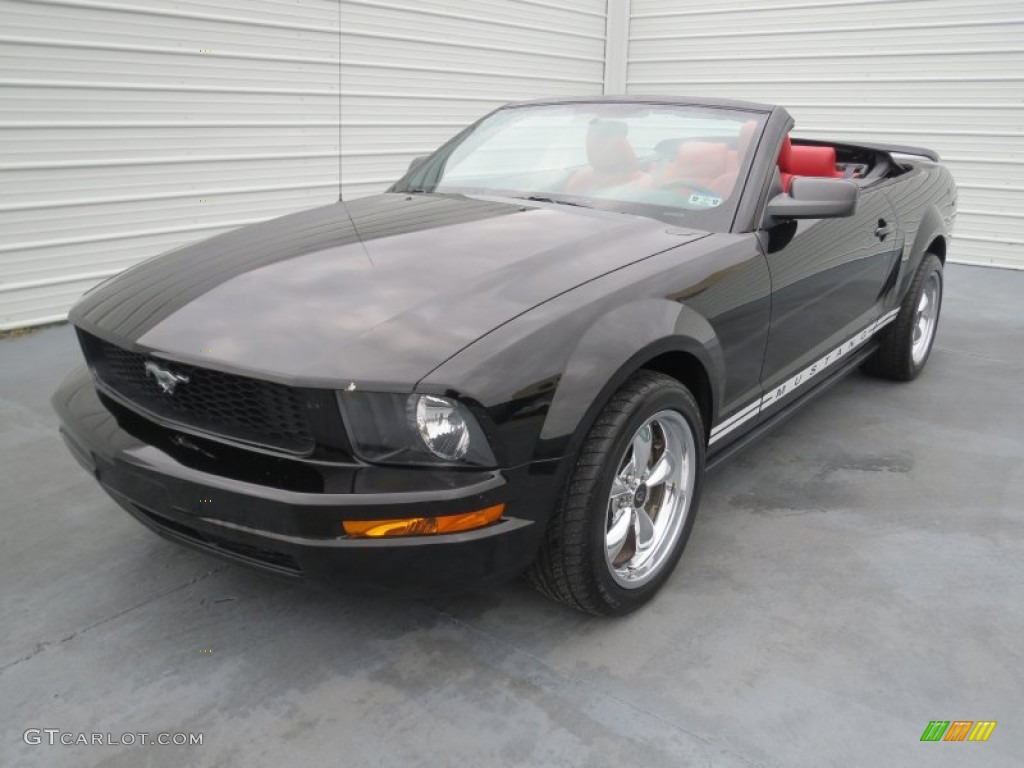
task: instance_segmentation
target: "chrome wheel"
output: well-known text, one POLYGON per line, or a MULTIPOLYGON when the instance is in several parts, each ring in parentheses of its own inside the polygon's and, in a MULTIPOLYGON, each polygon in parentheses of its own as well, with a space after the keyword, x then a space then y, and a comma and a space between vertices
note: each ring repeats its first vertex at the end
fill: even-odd
POLYGON ((941 281, 938 272, 932 272, 928 277, 922 291, 915 314, 911 346, 911 357, 915 365, 920 365, 927 355, 933 339, 937 323, 941 298, 941 281))
POLYGON ((650 417, 637 431, 618 463, 608 503, 605 548, 606 561, 614 581, 626 589, 639 588, 653 578, 669 558, 683 529, 689 512, 696 471, 696 451, 694 434, 687 420, 677 411, 665 410, 650 417))

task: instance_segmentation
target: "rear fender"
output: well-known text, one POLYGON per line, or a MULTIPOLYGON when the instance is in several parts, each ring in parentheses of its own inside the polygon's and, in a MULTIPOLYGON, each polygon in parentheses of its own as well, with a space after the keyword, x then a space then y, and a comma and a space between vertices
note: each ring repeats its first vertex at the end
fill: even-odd
POLYGON ((897 295, 900 301, 905 296, 914 275, 917 271, 925 256, 931 243, 938 237, 945 236, 946 228, 937 206, 930 206, 924 213, 918 225, 913 241, 905 244, 897 286, 897 295))
POLYGON ((897 177, 895 186, 886 189, 886 194, 896 211, 905 239, 896 286, 897 303, 902 300, 931 243, 938 237, 944 237, 948 241, 956 212, 956 187, 951 175, 942 165, 921 167, 914 173, 908 174, 906 182, 897 177))

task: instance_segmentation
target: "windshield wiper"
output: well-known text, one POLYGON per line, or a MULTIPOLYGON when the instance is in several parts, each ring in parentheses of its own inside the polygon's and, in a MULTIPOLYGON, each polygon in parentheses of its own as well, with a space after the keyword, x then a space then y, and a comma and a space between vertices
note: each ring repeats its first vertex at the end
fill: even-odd
POLYGON ((511 196, 515 199, 519 199, 536 202, 559 204, 580 207, 591 207, 584 203, 542 196, 511 196))

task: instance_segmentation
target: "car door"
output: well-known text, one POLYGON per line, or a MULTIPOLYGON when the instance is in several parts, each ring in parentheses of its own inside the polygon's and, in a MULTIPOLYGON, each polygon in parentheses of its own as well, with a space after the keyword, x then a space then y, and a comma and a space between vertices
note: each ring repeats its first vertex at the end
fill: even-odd
POLYGON ((761 242, 769 244, 766 255, 772 282, 772 302, 769 335, 762 371, 763 398, 760 418, 768 418, 822 372, 865 341, 881 313, 882 300, 899 254, 901 239, 894 210, 882 190, 863 189, 854 215, 844 218, 805 220, 780 224, 761 242))

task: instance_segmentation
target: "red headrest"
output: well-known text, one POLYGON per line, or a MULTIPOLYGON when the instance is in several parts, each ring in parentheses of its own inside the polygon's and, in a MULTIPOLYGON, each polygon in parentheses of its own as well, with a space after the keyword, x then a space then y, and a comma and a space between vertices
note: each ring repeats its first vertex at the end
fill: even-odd
POLYGON ((837 175, 836 166, 836 152, 834 147, 828 146, 811 146, 797 145, 792 147, 788 170, 791 174, 799 176, 833 177, 837 175))
POLYGON ((623 173, 635 170, 637 164, 637 160, 634 150, 625 136, 612 136, 596 134, 587 137, 587 156, 589 164, 597 171, 605 173, 623 173))
POLYGON ((792 144, 789 136, 787 135, 784 139, 779 153, 778 162, 778 166, 783 173, 790 173, 790 167, 792 151, 792 144))
POLYGON ((726 144, 717 142, 687 141, 680 145, 677 153, 676 166, 677 170, 681 176, 691 179, 713 179, 727 171, 728 148, 726 144))

